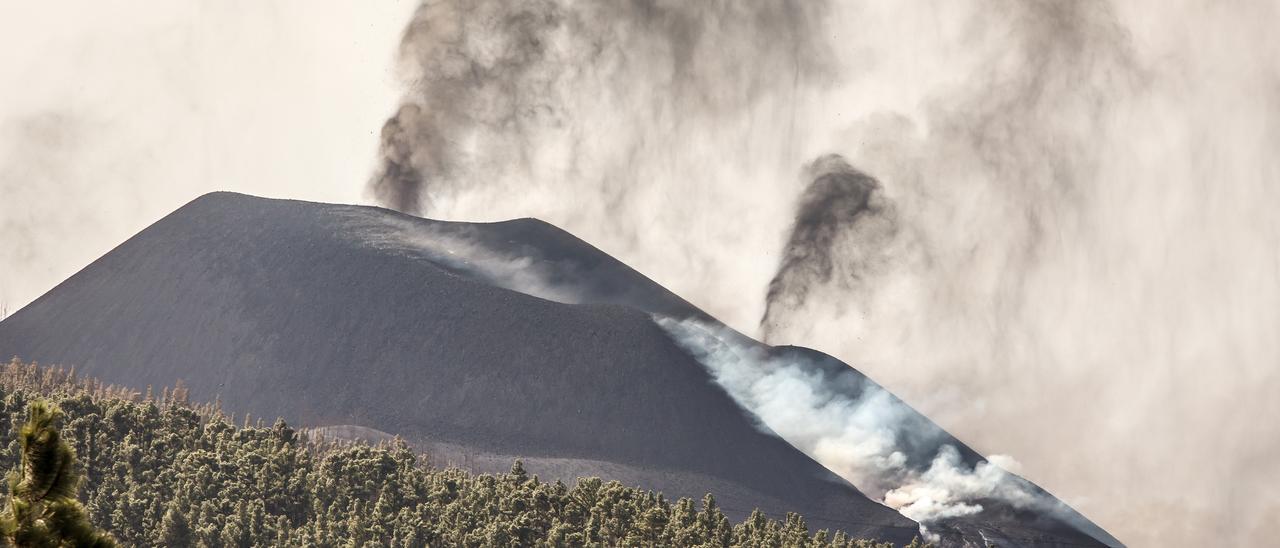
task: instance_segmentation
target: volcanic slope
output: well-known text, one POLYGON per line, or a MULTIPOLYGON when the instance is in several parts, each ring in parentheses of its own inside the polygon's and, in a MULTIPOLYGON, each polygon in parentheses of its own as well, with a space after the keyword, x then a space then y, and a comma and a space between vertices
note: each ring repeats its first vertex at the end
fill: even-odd
MULTIPOLYGON (((742 519, 755 506, 777 517, 788 510, 803 514, 814 527, 840 528, 856 535, 905 542, 919 532, 915 523, 869 498, 798 450, 767 431, 712 380, 707 369, 650 318, 654 315, 715 323, 707 314, 601 251, 548 224, 530 219, 484 224, 431 221, 376 208, 266 199, 228 193, 203 196, 144 230, 0 324, 0 355, 67 365, 107 382, 130 386, 169 386, 181 379, 198 401, 219 397, 226 409, 372 438, 398 434, 443 461, 480 471, 501 470, 517 456, 545 479, 596 475, 678 496, 698 497, 711 491, 729 516, 742 519)), ((1006 538, 1014 544, 1099 545, 1097 533, 1052 516, 988 505, 992 510, 943 528, 946 539, 1006 538)), ((809 361, 863 379, 857 372, 830 359, 809 361)), ((969 462, 981 458, 951 438, 969 462)))

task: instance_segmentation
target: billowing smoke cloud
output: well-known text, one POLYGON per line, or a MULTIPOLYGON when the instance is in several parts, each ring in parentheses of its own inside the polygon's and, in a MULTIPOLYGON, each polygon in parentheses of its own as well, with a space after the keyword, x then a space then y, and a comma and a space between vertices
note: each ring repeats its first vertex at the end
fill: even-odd
POLYGON ((880 254, 881 243, 894 234, 893 212, 880 190, 880 184, 873 178, 856 170, 841 156, 831 153, 814 160, 806 169, 806 176, 812 181, 801 196, 793 226, 784 248, 778 272, 769 283, 764 312, 760 325, 763 339, 769 340, 770 334, 789 313, 803 308, 813 287, 834 282, 845 289, 851 289, 858 278, 877 267, 876 263, 884 259, 880 254))
MULTIPOLYGON (((791 216, 771 190, 782 181, 793 182, 796 168, 807 158, 811 136, 802 123, 818 104, 812 94, 836 85, 835 49, 828 39, 831 7, 827 1, 731 2, 687 2, 672 0, 627 0, 622 2, 447 0, 422 3, 404 33, 399 54, 406 95, 383 131, 380 164, 367 189, 383 206, 442 219, 489 220, 534 216, 581 235, 680 294, 714 296, 699 303, 720 317, 760 317, 758 297, 740 300, 741 288, 724 282, 720 266, 742 261, 733 244, 709 248, 705 242, 768 242, 760 247, 777 249, 778 223, 791 216), (753 223, 728 223, 711 211, 749 213, 753 223)), ((764 281, 774 273, 773 261, 749 261, 738 269, 764 281)))
POLYGON ((1280 340, 1280 185, 1280 41, 1268 23, 1280 19, 1280 6, 1268 2, 991 0, 809 3, 627 2, 595 7, 562 1, 503 3, 436 2, 420 8, 402 46, 408 90, 388 142, 409 143, 387 157, 418 172, 416 191, 381 194, 388 205, 436 216, 480 221, 533 215, 570 230, 642 271, 744 333, 757 329, 795 216, 797 166, 832 150, 881 182, 884 202, 893 204, 894 235, 869 247, 853 233, 833 237, 832 281, 810 280, 803 300, 765 324, 769 341, 812 345, 855 365, 975 448, 1017 455, 1027 475, 1133 545, 1265 544, 1280 513, 1280 424, 1258 418, 1280 416, 1280 340), (876 252, 869 269, 856 254, 876 252))
MULTIPOLYGON (((1280 225, 1261 207, 1279 207, 1280 163, 1265 150, 1280 147, 1277 40, 1261 36, 1249 18, 1277 16, 1273 8, 1178 3, 1169 19, 1149 19, 1149 6, 1095 2, 972 2, 952 7, 941 30, 914 52, 952 67, 919 103, 869 109, 843 133, 850 161, 880 178, 897 209, 900 232, 880 270, 863 273, 853 293, 829 283, 790 319, 767 333, 772 340, 816 346, 855 364, 969 443, 1019 456, 1031 477, 1135 545, 1266 544, 1265 524, 1279 518, 1280 430, 1249 418, 1275 415, 1278 406, 1266 393, 1280 389, 1280 351, 1272 334, 1279 328, 1280 225), (1090 455, 1103 465, 1083 469, 1063 451, 1090 455), (1196 50, 1196 36, 1214 36, 1226 41, 1196 50), (1103 493, 1134 493, 1122 501, 1103 493), (1236 407, 1242 394, 1255 401, 1236 407), (1044 443, 1048 431, 1060 442, 1044 443)), ((893 34, 906 35, 915 11, 851 5, 849 17, 906 19, 893 34)), ((853 239, 832 254, 835 264, 856 264, 860 250, 853 239)), ((896 53, 871 46, 886 64, 896 53)), ((913 75, 909 85, 929 85, 913 75)))

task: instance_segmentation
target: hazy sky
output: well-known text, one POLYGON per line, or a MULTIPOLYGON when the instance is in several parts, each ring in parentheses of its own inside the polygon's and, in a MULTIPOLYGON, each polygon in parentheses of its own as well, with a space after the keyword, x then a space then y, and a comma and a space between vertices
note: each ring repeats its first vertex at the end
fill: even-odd
POLYGON ((415 2, 200 1, 27 2, 0 0, 0 264, 0 298, 11 313, 145 226, 198 195, 213 190, 234 190, 258 195, 359 203, 375 157, 378 130, 398 96, 392 68, 400 32, 415 2))

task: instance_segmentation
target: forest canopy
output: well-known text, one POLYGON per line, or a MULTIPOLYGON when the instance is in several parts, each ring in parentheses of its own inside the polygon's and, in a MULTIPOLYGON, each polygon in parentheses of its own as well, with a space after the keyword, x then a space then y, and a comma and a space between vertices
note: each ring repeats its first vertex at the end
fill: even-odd
POLYGON ((73 372, 13 361, 0 365, 0 449, 0 470, 16 470, 20 459, 19 434, 33 402, 46 400, 61 410, 61 436, 72 446, 83 482, 79 495, 94 525, 127 546, 579 546, 594 545, 888 547, 868 540, 852 539, 842 532, 810 531, 801 515, 790 514, 780 521, 756 512, 740 523, 730 523, 709 493, 699 503, 686 498, 669 502, 661 494, 595 478, 581 478, 573 485, 543 481, 527 473, 518 460, 506 475, 472 474, 456 468, 436 468, 401 441, 376 446, 312 438, 279 420, 270 425, 246 420, 239 426, 215 404, 193 405, 182 387, 143 394, 77 376, 73 372))

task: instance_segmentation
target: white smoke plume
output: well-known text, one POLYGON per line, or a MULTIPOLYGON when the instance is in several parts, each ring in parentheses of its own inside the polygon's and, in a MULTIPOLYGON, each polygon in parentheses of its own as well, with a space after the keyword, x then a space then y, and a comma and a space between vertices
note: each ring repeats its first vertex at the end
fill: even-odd
MULTIPOLYGON (((392 147, 383 160, 407 161, 424 179, 418 196, 374 190, 389 204, 437 217, 480 221, 533 215, 565 228, 625 261, 744 333, 757 329, 803 190, 813 178, 796 175, 802 164, 832 151, 877 180, 896 214, 894 236, 878 243, 878 268, 810 287, 805 305, 776 318, 767 340, 817 347, 857 366, 975 448, 1018 455, 1026 474, 1134 546, 1265 545, 1280 511, 1280 423, 1260 419, 1280 414, 1280 225, 1280 40, 1271 27, 1280 15, 1275 2, 1158 1, 934 0, 761 3, 635 1, 601 7, 564 0, 535 2, 431 2, 419 10, 401 46, 407 84, 404 122, 384 136, 393 144, 420 140, 429 146, 392 147)), ((857 238, 836 238, 834 269, 846 266, 857 238)))
POLYGON ((758 418, 765 429, 775 433, 860 489, 864 493, 924 525, 946 519, 981 513, 983 501, 996 500, 1014 507, 1056 512, 1061 504, 1005 470, 1001 465, 1017 467, 1010 457, 996 455, 972 465, 965 462, 947 435, 911 408, 874 383, 864 379, 855 385, 834 381, 799 355, 768 356, 763 346, 742 344, 740 335, 693 320, 675 320, 659 317, 654 320, 710 371, 714 379, 744 408, 758 418))
POLYGON ((882 498, 885 504, 900 511, 903 515, 923 523, 949 518, 977 514, 983 509, 979 501, 985 499, 1000 500, 1018 508, 1052 508, 1057 504, 1029 490, 1008 475, 1018 468, 1018 463, 1009 456, 993 455, 971 468, 965 466, 954 446, 944 445, 928 468, 910 481, 885 493, 882 498))

